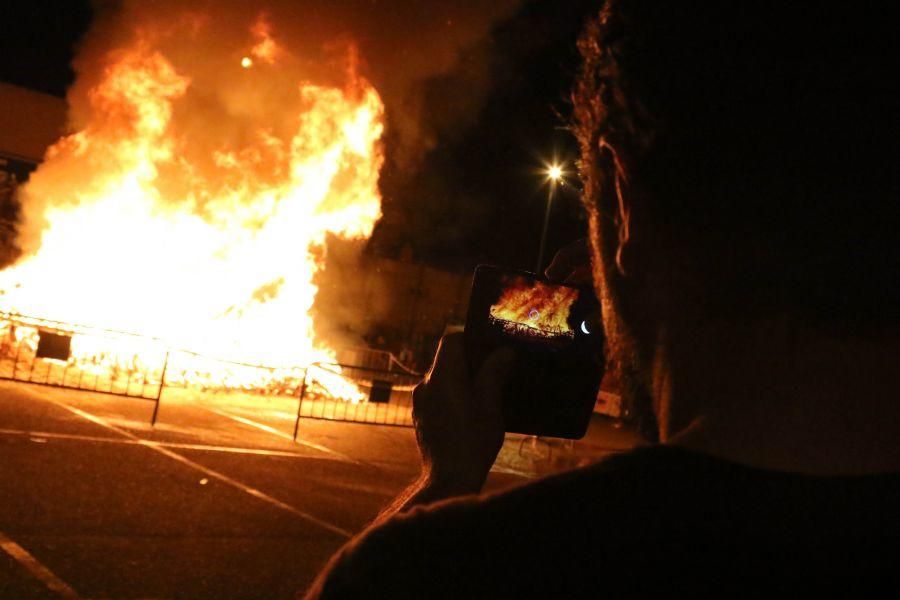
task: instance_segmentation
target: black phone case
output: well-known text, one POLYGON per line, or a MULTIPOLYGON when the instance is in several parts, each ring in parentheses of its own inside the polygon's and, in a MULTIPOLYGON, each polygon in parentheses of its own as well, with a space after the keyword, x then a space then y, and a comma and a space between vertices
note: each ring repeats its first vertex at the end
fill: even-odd
MULTIPOLYGON (((503 393, 503 411, 506 432, 574 439, 584 437, 605 368, 604 337, 597 318, 594 322, 595 330, 590 335, 577 334, 572 342, 562 347, 556 344, 514 339, 490 325, 488 317, 491 305, 497 301, 502 290, 501 277, 518 276, 556 286, 560 285, 528 272, 502 269, 483 265, 476 269, 466 322, 465 337, 470 373, 475 376, 489 353, 504 345, 513 348, 516 356, 503 393)), ((599 315, 599 305, 592 291, 579 288, 579 296, 570 318, 578 321, 589 314, 599 315)))

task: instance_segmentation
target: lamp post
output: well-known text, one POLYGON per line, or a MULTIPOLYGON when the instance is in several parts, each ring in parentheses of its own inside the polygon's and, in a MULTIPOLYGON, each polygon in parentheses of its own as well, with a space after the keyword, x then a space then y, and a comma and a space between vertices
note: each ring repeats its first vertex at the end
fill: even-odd
POLYGON ((560 182, 564 183, 562 166, 557 164, 552 164, 547 167, 545 173, 549 183, 549 187, 545 214, 536 265, 534 271, 536 274, 540 274, 542 270, 549 220, 552 202, 557 186, 560 182))

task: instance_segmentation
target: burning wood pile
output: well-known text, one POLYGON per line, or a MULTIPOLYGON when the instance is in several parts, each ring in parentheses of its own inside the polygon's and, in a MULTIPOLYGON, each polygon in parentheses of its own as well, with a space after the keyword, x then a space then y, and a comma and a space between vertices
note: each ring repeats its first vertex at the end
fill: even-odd
MULTIPOLYGON (((377 91, 356 70, 353 49, 345 49, 329 81, 320 84, 303 77, 303 60, 283 45, 264 14, 248 24, 236 39, 223 39, 216 15, 186 12, 118 31, 114 45, 76 61, 79 78, 69 94, 71 132, 50 147, 44 162, 21 191, 22 217, 16 239, 22 254, 18 262, 0 273, 0 313, 27 315, 104 330, 124 331, 217 360, 198 368, 186 367, 183 376, 230 385, 239 380, 219 363, 269 365, 273 374, 318 362, 334 362, 335 351, 316 338, 311 310, 317 290, 312 276, 322 268, 325 237, 368 238, 382 208, 377 184, 382 162, 383 105, 377 91)), ((139 348, 110 349, 101 361, 86 332, 74 330, 68 361, 97 368, 157 361, 139 348)), ((8 320, 3 326, 10 350, 37 352, 37 330, 8 320)))

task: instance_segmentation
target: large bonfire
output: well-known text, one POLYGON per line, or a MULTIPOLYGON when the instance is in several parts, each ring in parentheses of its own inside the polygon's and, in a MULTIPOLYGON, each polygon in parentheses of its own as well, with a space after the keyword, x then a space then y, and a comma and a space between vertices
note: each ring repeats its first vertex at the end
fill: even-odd
POLYGON ((310 311, 317 291, 312 278, 321 265, 326 234, 357 238, 369 236, 381 210, 377 183, 382 161, 383 105, 376 90, 358 74, 350 50, 338 77, 326 84, 282 78, 296 76, 297 69, 281 69, 281 63, 296 60, 275 38, 264 14, 245 28, 246 44, 219 60, 220 72, 193 72, 179 39, 193 43, 193 53, 204 52, 201 41, 210 19, 195 18, 177 26, 135 29, 124 43, 104 53, 88 77, 83 108, 75 129, 52 146, 22 193, 21 260, 0 273, 0 310, 7 315, 23 315, 159 338, 167 346, 234 361, 273 366, 300 366, 333 359, 334 352, 315 339, 310 311))

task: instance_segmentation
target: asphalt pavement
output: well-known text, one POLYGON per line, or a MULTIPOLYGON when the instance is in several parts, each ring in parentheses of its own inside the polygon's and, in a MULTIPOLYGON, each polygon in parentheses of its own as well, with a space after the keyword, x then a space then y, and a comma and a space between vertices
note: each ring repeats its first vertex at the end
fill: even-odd
MULTIPOLYGON (((290 598, 307 587, 328 557, 353 535, 366 526, 391 499, 418 475, 419 461, 411 428, 301 419, 297 443, 292 440, 296 403, 293 399, 166 389, 156 425, 151 427, 152 402, 0 380, 0 598, 290 598)), ((519 485, 541 475, 576 467, 635 444, 634 435, 613 423, 597 417, 584 441, 539 440, 509 435, 487 486, 488 492, 519 485)))

